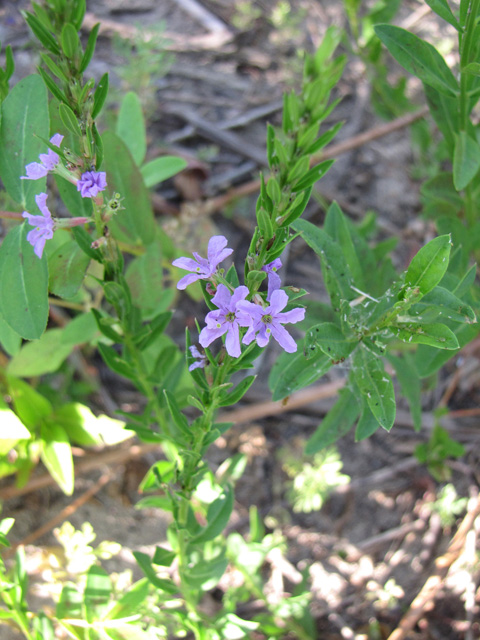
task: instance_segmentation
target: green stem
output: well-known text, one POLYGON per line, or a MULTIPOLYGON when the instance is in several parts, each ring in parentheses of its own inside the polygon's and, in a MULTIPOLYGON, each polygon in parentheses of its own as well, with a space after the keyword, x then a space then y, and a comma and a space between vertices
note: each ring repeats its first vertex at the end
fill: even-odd
POLYGON ((31 635, 27 625, 24 620, 24 616, 21 612, 15 611, 14 610, 15 616, 15 620, 20 628, 22 632, 27 640, 33 640, 33 636, 31 635))

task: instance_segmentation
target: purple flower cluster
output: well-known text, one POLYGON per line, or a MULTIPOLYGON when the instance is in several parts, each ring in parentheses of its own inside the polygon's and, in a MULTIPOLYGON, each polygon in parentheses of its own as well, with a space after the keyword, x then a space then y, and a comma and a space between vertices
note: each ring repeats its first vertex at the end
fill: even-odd
MULTIPOLYGON (((241 344, 250 344, 254 339, 260 347, 265 347, 272 336, 286 352, 292 353, 298 349, 293 338, 282 325, 289 323, 296 323, 304 319, 305 309, 299 307, 283 313, 288 301, 288 295, 280 288, 281 280, 276 271, 283 265, 278 258, 261 268, 267 273, 268 279, 267 306, 246 300, 250 290, 245 286, 238 286, 232 292, 223 282, 217 285, 215 294, 211 301, 218 309, 209 312, 205 319, 206 325, 200 333, 199 340, 201 346, 208 347, 215 339, 225 336, 225 347, 228 354, 233 357, 239 357, 241 353, 241 344), (248 328, 241 340, 241 328, 248 328)), ((218 266, 221 261, 232 253, 232 249, 225 248, 228 242, 224 236, 215 236, 210 239, 208 246, 208 257, 206 260, 194 252, 194 259, 184 257, 174 260, 173 265, 192 272, 181 279, 176 288, 183 290, 190 284, 201 279, 215 281, 218 266)), ((189 366, 190 370, 204 366, 206 357, 201 355, 195 347, 190 347, 192 356, 199 359, 189 366)))
POLYGON ((103 191, 106 187, 106 172, 99 172, 89 171, 82 174, 81 178, 77 181, 77 190, 80 192, 82 197, 89 197, 93 198, 97 196, 99 192, 103 191))
MULTIPOLYGON (((37 180, 46 176, 50 172, 56 172, 77 184, 77 189, 83 197, 95 198, 98 194, 106 188, 106 172, 88 171, 82 174, 80 179, 67 171, 63 166, 58 167, 61 159, 56 152, 49 148, 47 153, 39 155, 40 162, 33 162, 25 166, 26 174, 20 179, 37 180)), ((47 196, 44 192, 35 197, 37 205, 43 216, 33 215, 25 211, 22 215, 35 228, 27 234, 27 239, 33 247, 36 255, 41 259, 46 240, 52 238, 55 226, 52 216, 45 203, 47 196)), ((64 137, 58 133, 50 138, 50 143, 59 149, 64 137)), ((82 223, 83 218, 69 219, 70 224, 63 226, 74 226, 82 223)))
POLYGON ((22 216, 27 219, 29 224, 36 227, 27 234, 27 241, 33 246, 35 254, 41 259, 46 241, 53 237, 54 229, 54 222, 52 218, 51 213, 46 205, 47 193, 41 193, 35 196, 36 204, 43 215, 33 215, 25 211, 23 212, 22 216))
POLYGON ((208 243, 207 255, 207 259, 203 258, 197 253, 193 252, 194 259, 183 257, 177 259, 173 261, 172 265, 193 273, 185 275, 177 284, 178 289, 183 290, 190 284, 201 279, 210 279, 215 274, 218 264, 232 253, 234 249, 226 248, 228 241, 224 236, 213 236, 208 243))
MULTIPOLYGON (((60 161, 59 155, 49 148, 47 154, 39 154, 40 163, 36 162, 33 162, 25 166, 27 176, 21 176, 21 179, 37 180, 46 176, 51 171, 53 171, 60 161)), ((64 136, 58 133, 50 138, 50 143, 55 147, 59 148, 64 136)))

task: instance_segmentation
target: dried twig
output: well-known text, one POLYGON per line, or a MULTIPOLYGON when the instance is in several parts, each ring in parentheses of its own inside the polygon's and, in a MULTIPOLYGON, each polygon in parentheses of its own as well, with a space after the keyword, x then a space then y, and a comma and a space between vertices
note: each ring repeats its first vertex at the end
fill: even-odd
POLYGON ((16 549, 20 546, 32 543, 68 518, 108 483, 114 475, 109 471, 100 477, 96 483, 69 505, 63 509, 46 523, 31 533, 22 540, 14 544, 3 553, 4 558, 10 557, 14 554, 16 549))
POLYGON ((403 617, 398 626, 388 638, 387 640, 404 640, 413 629, 424 612, 428 610, 436 595, 441 587, 446 576, 451 566, 458 558, 463 550, 468 533, 474 525, 476 518, 480 516, 480 494, 477 493, 476 497, 469 500, 469 507, 466 515, 453 538, 445 554, 435 560, 435 571, 427 580, 419 593, 410 606, 409 610, 403 617))

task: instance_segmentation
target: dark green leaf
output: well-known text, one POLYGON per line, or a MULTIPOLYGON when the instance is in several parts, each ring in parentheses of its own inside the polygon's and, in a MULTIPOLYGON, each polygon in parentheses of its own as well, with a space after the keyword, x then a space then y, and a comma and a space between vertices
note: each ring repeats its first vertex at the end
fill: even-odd
POLYGON ((46 328, 49 308, 48 303, 48 273, 47 260, 45 255, 40 259, 34 254, 32 246, 27 242, 26 237, 29 230, 25 223, 9 231, 0 246, 0 311, 6 323, 25 339, 31 340, 38 339, 46 328))
POLYGON ((215 500, 210 504, 207 513, 207 524, 201 529, 199 533, 191 538, 190 543, 195 545, 199 544, 203 544, 208 541, 212 540, 222 532, 228 523, 233 509, 234 499, 234 492, 228 484, 223 493, 215 500))
POLYGON ((455 335, 446 325, 438 323, 432 324, 423 323, 419 324, 415 323, 395 323, 397 324, 389 328, 395 336, 404 342, 416 344, 424 344, 443 349, 455 350, 459 347, 457 339, 455 335))
POLYGON ((142 108, 140 100, 136 93, 129 91, 124 97, 120 106, 116 127, 116 135, 121 138, 128 148, 136 164, 140 167, 145 158, 147 144, 146 143, 146 131, 142 108))
POLYGON ((63 25, 61 36, 61 42, 63 51, 66 57, 70 59, 70 60, 74 60, 80 48, 80 42, 77 31, 71 23, 67 23, 63 25))
POLYGON ((92 111, 92 118, 94 119, 97 117, 101 110, 107 97, 109 85, 108 73, 105 73, 100 80, 95 91, 94 96, 94 101, 92 111))
POLYGON ((407 270, 405 278, 405 286, 414 289, 418 289, 419 293, 424 295, 433 289, 442 279, 448 267, 449 258, 451 247, 451 240, 449 235, 444 235, 435 238, 419 250, 412 260, 407 270))
POLYGON ((334 443, 348 432, 357 418, 360 410, 358 403, 354 395, 350 389, 345 388, 340 391, 339 396, 335 404, 330 410, 317 428, 314 434, 308 440, 305 447, 305 454, 312 455, 334 443))
POLYGON ((248 390, 256 378, 256 375, 250 375, 245 378, 240 382, 236 386, 233 391, 229 392, 225 391, 221 393, 218 403, 218 406, 221 407, 230 406, 239 402, 248 390))
POLYGON ((49 288, 52 293, 62 298, 71 298, 75 296, 82 284, 85 277, 86 271, 90 262, 90 258, 83 252, 75 241, 68 241, 60 246, 49 258, 49 288))
POLYGON ((150 201, 149 193, 144 184, 139 171, 124 143, 112 132, 108 131, 103 136, 106 169, 109 188, 122 194, 123 198, 122 203, 123 209, 110 222, 109 227, 116 238, 129 244, 142 244, 147 245, 153 242, 156 238, 154 217, 150 201))
POLYGON ((392 25, 384 24, 374 26, 375 33, 399 63, 409 72, 416 76, 426 84, 448 96, 456 96, 459 92, 458 83, 442 56, 432 45, 413 34, 399 27, 392 25))
POLYGON ((35 195, 45 190, 45 177, 35 181, 19 179, 25 175, 25 166, 30 163, 39 161, 38 155, 46 151, 44 144, 39 137, 48 138, 49 134, 47 94, 44 84, 37 75, 31 75, 20 81, 11 91, 3 103, 1 109, 0 136, 0 146, 2 150, 0 157, 0 176, 4 186, 13 200, 19 203, 30 213, 35 213, 36 206, 35 195))
POLYGON ((324 160, 319 163, 307 172, 297 183, 292 186, 292 191, 297 192, 307 189, 324 176, 333 164, 335 160, 324 160))
POLYGON ((426 4, 428 4, 434 12, 455 28, 459 32, 461 31, 461 27, 451 10, 446 0, 425 0, 426 4))
POLYGON ((138 564, 145 575, 152 584, 160 590, 170 594, 174 594, 178 592, 178 587, 170 580, 164 579, 157 577, 156 573, 152 566, 152 560, 148 555, 142 552, 134 551, 133 554, 138 564))
POLYGON ((355 442, 358 442, 368 438, 376 432, 380 425, 377 419, 373 414, 366 400, 366 398, 362 397, 362 407, 360 416, 355 431, 355 442))
POLYGON ((100 23, 95 24, 90 33, 88 39, 84 54, 81 61, 79 70, 82 74, 86 70, 90 62, 92 57, 95 50, 96 42, 100 25, 100 23))
POLYGON ((472 138, 464 131, 460 131, 455 137, 455 144, 453 162, 453 177, 455 188, 459 191, 463 190, 473 179, 477 173, 480 167, 480 146, 477 141, 472 138))
POLYGON ((282 353, 275 363, 271 371, 269 378, 269 384, 273 397, 274 401, 281 400, 294 392, 311 384, 323 376, 329 370, 332 365, 331 359, 323 353, 317 355, 307 361, 301 349, 301 345, 299 343, 299 352, 292 354, 282 353))
POLYGON ((337 325, 330 322, 326 322, 314 326, 305 334, 305 352, 308 359, 317 351, 317 347, 333 361, 342 361, 349 356, 358 344, 358 340, 347 339, 340 328, 337 325))
POLYGON ((177 174, 188 166, 186 161, 182 158, 169 155, 156 158, 148 162, 141 167, 140 171, 146 186, 150 188, 172 177, 177 174))
POLYGON ((70 131, 75 135, 81 137, 82 133, 78 123, 78 120, 74 113, 70 107, 64 103, 59 104, 59 114, 62 121, 66 128, 70 131))
POLYGON ((421 393, 421 385, 419 377, 411 355, 405 353, 401 357, 390 354, 386 356, 388 361, 391 363, 395 370, 402 392, 409 404, 415 430, 417 431, 421 430, 422 420, 421 393))
POLYGON ((360 391, 365 397, 370 409, 375 417, 382 427, 388 431, 391 429, 394 423, 396 412, 396 404, 393 383, 390 377, 385 371, 381 360, 371 353, 365 348, 359 348, 355 353, 353 359, 353 367, 352 371, 357 385, 360 391))
POLYGON ((121 358, 113 348, 101 343, 98 344, 98 349, 103 359, 109 368, 116 373, 129 379, 136 380, 136 375, 131 366, 126 361, 121 358))
POLYGON ((58 56, 62 53, 54 37, 36 16, 28 12, 24 12, 24 18, 31 30, 38 39, 49 51, 58 56))

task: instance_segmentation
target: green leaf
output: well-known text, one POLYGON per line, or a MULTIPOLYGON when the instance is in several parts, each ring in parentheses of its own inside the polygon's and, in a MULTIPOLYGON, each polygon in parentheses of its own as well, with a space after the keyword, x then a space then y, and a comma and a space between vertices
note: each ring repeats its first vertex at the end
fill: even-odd
POLYGON ((68 241, 60 246, 49 258, 49 288, 52 293, 62 298, 71 298, 75 296, 82 284, 88 267, 90 263, 90 257, 85 254, 75 241, 68 241))
POLYGON ((77 54, 80 49, 80 42, 78 34, 74 26, 70 23, 63 24, 61 35, 61 42, 63 51, 66 57, 70 59, 70 60, 74 60, 77 54))
POLYGON ((302 191, 310 187, 324 176, 333 164, 335 160, 331 159, 320 162, 307 172, 297 183, 292 186, 292 191, 297 192, 302 191))
POLYGON ((139 610, 140 605, 145 601, 149 594, 150 590, 150 584, 147 578, 143 578, 136 582, 124 593, 118 598, 118 600, 108 612, 104 619, 107 620, 119 619, 128 616, 137 614, 139 610))
POLYGON ((7 382, 8 392, 12 399, 15 411, 24 425, 30 430, 36 429, 41 421, 52 413, 52 407, 50 403, 46 398, 36 391, 26 382, 12 376, 7 376, 7 382))
POLYGON ((35 195, 45 190, 46 179, 42 178, 36 181, 19 179, 25 175, 25 166, 30 163, 39 161, 38 154, 47 152, 41 138, 49 138, 49 121, 48 116, 47 93, 44 83, 38 75, 32 75, 23 79, 12 89, 2 105, 0 128, 0 176, 5 188, 11 197, 32 214, 36 207, 35 195))
POLYGON ((421 429, 422 421, 421 392, 421 383, 413 359, 410 354, 405 354, 401 357, 390 354, 387 354, 386 358, 391 363, 394 368, 403 394, 407 400, 409 405, 414 427, 417 432, 421 429))
POLYGON ((408 72, 418 77, 421 81, 448 96, 456 96, 459 92, 458 83, 442 56, 432 45, 413 34, 399 27, 392 25, 384 24, 373 27, 376 34, 394 57, 408 72))
POLYGON ((348 432, 357 418, 360 410, 358 403, 354 395, 350 389, 345 388, 340 391, 338 399, 332 408, 324 418, 314 433, 308 440, 305 447, 305 454, 312 455, 334 443, 348 432))
POLYGON ((109 368, 120 375, 132 380, 136 380, 136 374, 132 368, 125 360, 121 358, 113 348, 101 343, 98 344, 98 349, 103 359, 109 368))
POLYGON ((203 527, 199 533, 191 538, 190 544, 202 544, 215 538, 222 532, 228 523, 233 509, 234 499, 234 492, 228 484, 223 493, 209 505, 207 513, 207 525, 203 527))
POLYGON ((248 376, 238 383, 234 390, 230 392, 221 392, 220 398, 218 402, 218 406, 221 407, 230 406, 239 402, 248 390, 256 378, 256 374, 248 376))
POLYGON ((36 16, 26 11, 23 15, 24 15, 25 20, 32 31, 44 47, 52 53, 58 56, 62 53, 54 37, 36 16))
POLYGON ((10 362, 7 369, 9 374, 21 377, 31 377, 53 372, 57 370, 73 349, 75 345, 62 342, 62 329, 52 329, 47 331, 37 340, 24 344, 18 353, 13 358, 10 362))
POLYGON ((0 246, 0 311, 6 323, 25 339, 33 340, 39 338, 45 330, 48 316, 48 273, 47 260, 44 254, 41 260, 34 254, 32 246, 27 242, 26 237, 29 230, 25 223, 10 231, 0 246))
POLYGON ((154 159, 143 165, 140 170, 145 184, 148 188, 152 187, 172 177, 184 169, 188 166, 187 162, 182 158, 174 156, 163 156, 154 159))
POLYGON ((480 168, 480 146, 477 141, 472 138, 464 131, 460 131, 455 137, 455 144, 453 162, 453 179, 455 187, 458 191, 463 190, 473 179, 480 168))
POLYGON ((113 589, 111 579, 108 573, 101 567, 94 564, 88 570, 86 578, 86 583, 84 593, 84 600, 86 611, 86 618, 89 623, 103 617, 113 589))
POLYGON ((185 580, 192 588, 204 591, 208 591, 212 589, 216 586, 223 575, 228 565, 228 561, 223 552, 213 559, 200 558, 198 562, 193 563, 193 566, 185 572, 185 580))
POLYGON ((73 462, 70 444, 66 432, 60 425, 50 422, 44 422, 41 426, 40 433, 43 440, 43 446, 41 452, 41 458, 50 473, 62 490, 67 495, 72 495, 74 488, 74 475, 73 462))
POLYGON ((124 97, 120 106, 116 128, 116 135, 121 138, 128 148, 136 164, 140 167, 144 160, 147 146, 145 125, 141 103, 136 93, 130 91, 124 97))
POLYGON ((2 316, 0 314, 0 343, 5 352, 10 356, 14 356, 19 350, 21 345, 22 339, 20 335, 15 331, 4 321, 2 316))
POLYGON ((340 328, 336 324, 329 322, 325 322, 314 326, 309 329, 305 336, 305 349, 307 357, 318 348, 333 361, 342 361, 349 356, 358 344, 358 339, 350 340, 347 339, 340 328))
POLYGON ((433 11, 456 29, 457 31, 461 32, 461 27, 451 10, 446 0, 425 0, 426 4, 431 7, 433 11))
POLYGON ((109 226, 116 238, 129 244, 142 244, 147 245, 155 240, 155 224, 148 191, 144 185, 141 175, 126 146, 116 135, 108 131, 103 135, 104 151, 104 158, 107 174, 107 180, 109 188, 122 194, 123 198, 122 203, 124 210, 120 211, 117 216, 110 221, 109 226))
POLYGON ((180 437, 184 440, 189 443, 192 441, 192 431, 188 421, 184 414, 180 410, 176 401, 174 394, 173 394, 165 389, 163 391, 169 411, 174 423, 181 432, 180 437))
POLYGON ((134 551, 133 554, 140 568, 151 583, 160 590, 170 594, 178 593, 178 587, 170 580, 164 579, 157 577, 156 573, 152 566, 152 560, 148 555, 142 552, 134 551))
POLYGON ((292 354, 282 353, 275 363, 271 371, 269 378, 269 386, 272 392, 272 399, 275 401, 281 400, 294 392, 311 384, 320 378, 331 368, 332 364, 331 359, 323 353, 317 355, 307 361, 303 352, 299 350, 299 352, 292 354))
POLYGON ((59 114, 62 121, 65 127, 76 136, 81 137, 82 133, 79 125, 78 120, 71 108, 66 104, 62 102, 59 106, 59 114))
POLYGON ((80 403, 68 403, 55 410, 53 417, 54 421, 64 429, 68 435, 70 440, 78 445, 87 447, 99 445, 103 442, 101 436, 98 422, 96 417, 88 407, 80 403))
POLYGON ((330 206, 327 212, 324 225, 325 232, 342 248, 343 254, 349 267, 354 281, 357 287, 364 288, 364 281, 362 267, 354 244, 350 227, 345 216, 337 203, 333 202, 330 206))
POLYGON ((31 433, 21 421, 17 415, 11 410, 1 396, 0 398, 0 455, 5 455, 19 441, 31 438, 31 433))
POLYGON ((342 300, 352 300, 356 295, 352 288, 352 276, 341 247, 335 242, 330 237, 327 233, 306 220, 301 219, 296 221, 292 226, 295 231, 300 232, 304 240, 315 252, 320 257, 325 284, 332 302, 332 306, 336 309, 340 308, 342 300))
POLYGON ((451 245, 450 235, 444 235, 435 238, 419 250, 412 260, 407 270, 405 278, 405 286, 414 289, 418 289, 419 293, 424 295, 433 289, 442 279, 448 267, 451 245))
POLYGON ((107 96, 108 92, 109 84, 108 73, 105 73, 100 80, 95 91, 94 95, 94 99, 92 111, 92 118, 95 119, 101 111, 107 96))
POLYGON ((425 85, 425 94, 429 108, 430 114, 445 138, 449 151, 453 154, 454 148, 455 134, 459 129, 459 121, 457 103, 457 99, 441 93, 432 87, 425 85))
POLYGON ((381 360, 371 353, 365 348, 360 348, 356 352, 353 358, 353 367, 352 371, 357 385, 361 393, 365 396, 370 409, 377 420, 384 429, 390 431, 394 423, 396 411, 396 404, 393 383, 390 377, 385 371, 381 360))
POLYGON ((366 398, 362 397, 362 407, 360 416, 355 431, 355 442, 358 442, 368 438, 376 432, 380 425, 377 419, 373 414, 366 400, 366 398))
POLYGON ((100 23, 96 23, 92 29, 89 35, 85 51, 80 64, 79 70, 82 74, 85 71, 89 64, 94 53, 97 39, 98 33, 100 27, 100 23))
POLYGON ((409 310, 409 314, 415 318, 415 322, 433 322, 439 318, 452 320, 457 322, 476 323, 476 316, 474 310, 453 293, 441 286, 437 286, 423 297, 420 302, 413 305, 409 310))
POLYGON ((438 323, 431 324, 423 323, 419 324, 415 323, 408 323, 404 324, 396 323, 396 325, 389 328, 395 336, 404 342, 416 344, 425 344, 442 349, 453 350, 459 347, 458 341, 455 335, 446 325, 438 323))

